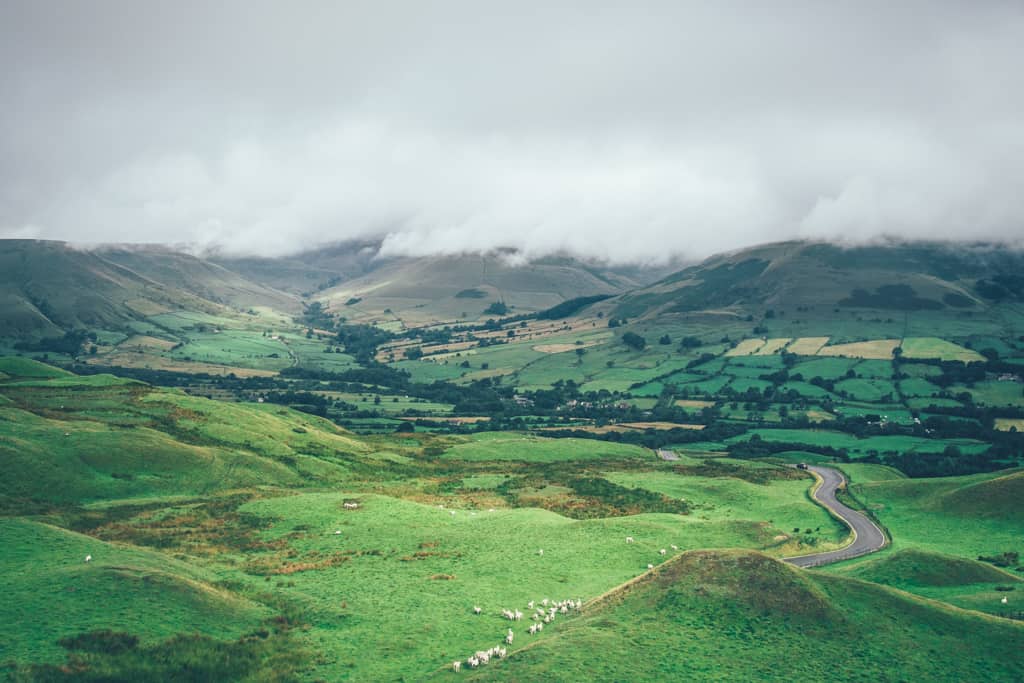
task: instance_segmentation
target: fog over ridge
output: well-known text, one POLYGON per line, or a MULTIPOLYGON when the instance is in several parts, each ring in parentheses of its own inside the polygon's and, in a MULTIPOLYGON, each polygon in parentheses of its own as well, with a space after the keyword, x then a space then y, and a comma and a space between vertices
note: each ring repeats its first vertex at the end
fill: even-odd
POLYGON ((0 8, 0 98, 11 105, 0 109, 0 237, 32 237, 89 242, 168 242, 240 254, 283 255, 341 240, 380 237, 383 256, 458 253, 514 247, 526 258, 564 252, 615 262, 662 262, 675 253, 696 257, 758 243, 797 238, 865 242, 881 238, 1018 241, 1024 237, 1024 75, 1024 7, 1013 2, 793 3, 772 8, 746 3, 520 3, 483 9, 479 3, 247 3, 14 2, 0 8))

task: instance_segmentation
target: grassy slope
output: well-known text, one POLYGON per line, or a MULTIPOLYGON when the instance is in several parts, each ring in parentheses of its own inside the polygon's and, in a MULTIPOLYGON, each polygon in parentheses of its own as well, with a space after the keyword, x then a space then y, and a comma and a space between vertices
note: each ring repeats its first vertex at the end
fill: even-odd
POLYGON ((583 439, 545 439, 531 435, 501 432, 494 432, 474 435, 469 442, 454 446, 446 452, 445 458, 470 461, 514 460, 530 462, 542 462, 577 461, 610 458, 653 458, 653 453, 647 449, 632 445, 583 439))
POLYGON ((980 561, 914 549, 909 549, 884 554, 866 561, 847 565, 840 565, 831 570, 836 573, 902 589, 915 594, 945 602, 963 608, 1003 616, 1020 611, 1024 600, 1019 592, 1024 586, 1024 579, 980 561), (1009 601, 1005 604, 1001 603, 1004 598, 1009 601))
POLYGON ((236 487, 262 484, 299 486, 312 477, 323 483, 342 480, 353 455, 366 454, 368 446, 325 420, 276 406, 221 403, 106 376, 38 378, 48 366, 21 360, 3 365, 8 374, 14 372, 38 376, 28 380, 14 376, 0 383, 0 394, 8 400, 0 408, 0 449, 8 474, 0 484, 0 494, 10 507, 27 500, 63 503, 110 498, 173 494, 202 494, 236 487))
POLYGON ((632 487, 636 486, 684 500, 692 505, 692 516, 705 520, 719 521, 732 520, 749 520, 756 523, 767 523, 766 531, 775 539, 773 552, 784 556, 806 553, 840 544, 848 535, 847 528, 810 500, 808 493, 811 483, 809 479, 775 480, 767 484, 754 483, 731 477, 690 476, 666 472, 630 472, 626 473, 609 473, 606 478, 615 483, 632 487), (805 530, 812 530, 811 534, 801 533, 805 530))
POLYGON ((925 479, 896 478, 854 483, 852 491, 891 531, 894 539, 893 549, 916 548, 969 558, 1005 551, 1024 551, 1024 509, 1020 504, 1021 471, 1009 471, 966 476, 925 479))
POLYGON ((1001 605, 1006 593, 995 590, 996 583, 1017 584, 1015 577, 974 561, 978 557, 1010 552, 1024 553, 1024 516, 1020 505, 1022 473, 1017 471, 928 479, 909 479, 878 466, 850 464, 841 466, 851 477, 851 490, 886 527, 892 534, 892 545, 877 555, 826 568, 826 572, 858 576, 896 586, 923 596, 939 599, 961 607, 1002 615, 1022 602, 1018 593, 1011 593, 1009 607, 1001 605))
MULTIPOLYGON (((680 680, 781 681, 804 680, 972 680, 1015 681, 1024 675, 1024 661, 1016 654, 1024 644, 1024 626, 960 611, 876 585, 797 570, 749 551, 701 552, 687 553, 658 568, 647 578, 588 607, 554 637, 545 637, 532 647, 469 677, 480 680, 529 681, 622 680, 641 681, 680 680)), ((436 672, 439 680, 450 674, 436 672)))
POLYGON ((218 638, 233 638, 271 614, 266 608, 212 585, 214 575, 158 552, 112 544, 44 524, 9 518, 0 520, 0 535, 4 540, 4 555, 0 577, 0 623, 7 624, 0 642, 0 663, 9 659, 36 661, 59 659, 63 651, 55 644, 59 638, 94 629, 124 630, 140 636, 148 642, 184 632, 200 632, 218 638), (89 564, 83 560, 88 554, 94 558, 89 564))

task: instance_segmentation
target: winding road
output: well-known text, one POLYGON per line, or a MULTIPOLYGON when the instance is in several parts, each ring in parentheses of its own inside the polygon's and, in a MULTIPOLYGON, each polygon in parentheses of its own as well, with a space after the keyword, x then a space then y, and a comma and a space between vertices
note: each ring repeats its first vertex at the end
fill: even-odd
POLYGON ((784 561, 799 567, 813 567, 858 557, 878 550, 885 546, 887 541, 881 529, 863 514, 851 509, 836 499, 836 490, 846 482, 844 475, 834 468, 810 465, 806 468, 819 476, 822 482, 813 492, 812 496, 814 500, 840 518, 851 530, 854 536, 853 543, 843 548, 832 551, 785 558, 784 561))

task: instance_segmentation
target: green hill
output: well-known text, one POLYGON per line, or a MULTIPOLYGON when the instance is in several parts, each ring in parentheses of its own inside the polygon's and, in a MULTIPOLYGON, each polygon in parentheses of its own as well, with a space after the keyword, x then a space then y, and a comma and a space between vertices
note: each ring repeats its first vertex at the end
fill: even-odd
POLYGON ((504 315, 484 313, 493 303, 505 303, 511 315, 543 310, 569 299, 587 295, 619 293, 639 285, 637 281, 606 268, 601 268, 567 257, 551 257, 529 262, 520 262, 511 255, 487 254, 387 259, 368 273, 323 292, 321 298, 330 303, 332 310, 350 319, 382 320, 399 318, 411 325, 440 321, 473 320, 504 315))
MULTIPOLYGON (((698 551, 682 554, 641 579, 586 605, 582 616, 569 621, 555 637, 543 639, 523 649, 509 659, 471 673, 470 680, 533 681, 623 680, 638 681, 687 680, 695 681, 892 680, 960 681, 965 680, 1017 681, 1024 675, 1024 659, 1018 656, 1024 643, 1024 626, 954 609, 887 588, 859 581, 798 570, 749 551, 698 551)), ((447 671, 434 676, 440 681, 452 675, 447 671)))
POLYGON ((325 483, 344 481, 348 467, 357 465, 370 449, 362 442, 326 420, 277 406, 217 402, 106 375, 79 377, 58 374, 46 378, 46 366, 22 359, 4 359, 0 366, 7 376, 0 386, 0 452, 6 474, 0 483, 0 502, 8 511, 31 510, 42 506, 75 504, 91 500, 168 495, 197 495, 246 486, 303 486, 307 482, 325 483))
POLYGON ((142 247, 131 245, 127 246, 114 246, 100 250, 97 254, 107 260, 169 287, 192 294, 205 300, 235 308, 247 308, 255 306, 264 306, 286 312, 296 312, 301 309, 295 297, 249 279, 218 264, 162 246, 156 245, 142 247))
POLYGON ((669 276, 652 285, 622 295, 610 306, 613 315, 629 318, 677 315, 709 310, 728 311, 736 315, 752 314, 759 320, 769 309, 790 319, 817 319, 827 326, 820 328, 822 334, 834 334, 834 323, 862 311, 877 311, 902 323, 907 314, 940 314, 958 318, 964 313, 984 314, 1000 303, 1022 300, 1017 274, 1024 268, 1024 252, 982 246, 962 247, 939 243, 892 244, 881 246, 845 247, 813 242, 787 242, 756 247, 714 257, 669 276))
POLYGON ((1020 471, 983 481, 946 492, 938 496, 931 504, 934 509, 967 517, 1012 518, 1024 525, 1024 471, 1020 471))
POLYGON ((852 491, 892 533, 894 549, 914 548, 972 559, 1007 552, 1024 552, 1024 515, 1017 490, 1022 479, 1020 469, 964 476, 853 482, 852 491))
POLYGON ((0 643, 0 658, 27 661, 47 661, 61 658, 57 640, 86 631, 105 629, 130 632, 148 643, 184 632, 200 632, 216 638, 231 638, 255 627, 272 613, 268 608, 214 586, 216 575, 154 551, 110 543, 45 524, 19 519, 0 519, 0 535, 4 540, 4 570, 0 582, 5 598, 0 603, 0 619, 5 625, 19 624, 18 628, 5 628, 0 643))
POLYGON ((214 315, 225 313, 228 306, 237 309, 261 305, 290 311, 299 308, 292 297, 251 282, 216 265, 160 247, 107 248, 85 251, 61 242, 26 240, 1 240, 0 248, 0 335, 9 339, 55 337, 70 329, 109 330, 131 333, 133 324, 162 313, 188 311, 214 315))
POLYGON ((993 584, 1016 583, 1022 581, 1018 577, 978 561, 914 549, 907 549, 855 565, 846 575, 881 584, 904 588, 908 586, 929 587, 938 587, 988 583, 993 584))

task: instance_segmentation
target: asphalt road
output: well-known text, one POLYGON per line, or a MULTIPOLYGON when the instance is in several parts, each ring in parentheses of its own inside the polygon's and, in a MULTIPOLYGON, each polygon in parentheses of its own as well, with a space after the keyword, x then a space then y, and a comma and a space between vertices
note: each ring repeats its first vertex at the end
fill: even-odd
POLYGON ((849 559, 880 550, 887 543, 882 530, 864 515, 853 510, 837 500, 835 493, 837 488, 846 481, 842 473, 832 468, 812 465, 807 468, 819 475, 824 483, 812 494, 815 501, 830 510, 841 518, 853 532, 855 536, 853 543, 838 550, 787 558, 783 560, 798 567, 813 567, 849 559))

